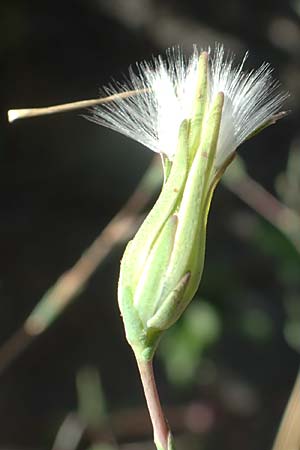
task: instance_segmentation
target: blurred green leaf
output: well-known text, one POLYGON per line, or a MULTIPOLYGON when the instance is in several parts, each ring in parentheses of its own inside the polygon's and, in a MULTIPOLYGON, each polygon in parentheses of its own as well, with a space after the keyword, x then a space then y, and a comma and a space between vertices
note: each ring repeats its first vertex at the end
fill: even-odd
POLYGON ((300 302, 299 295, 291 294, 286 296, 284 300, 284 304, 286 312, 286 321, 284 327, 284 336, 288 343, 292 348, 298 352, 300 352, 300 302))
POLYGON ((289 152, 286 170, 279 175, 276 180, 275 187, 279 195, 285 204, 300 214, 300 140, 298 137, 292 144, 289 152))
MULTIPOLYGON (((281 279, 288 282, 299 279, 300 258, 300 254, 291 242, 279 231, 265 221, 260 220, 255 228, 253 235, 253 241, 263 253, 272 257, 276 263, 278 274, 281 279)), ((299 237, 300 235, 300 229, 299 231, 299 237)))
POLYGON ((255 308, 251 308, 246 310, 244 314, 240 318, 240 326, 243 333, 248 337, 256 341, 264 341, 268 340, 272 337, 273 331, 273 324, 272 320, 265 310, 255 308))
POLYGON ((169 331, 161 343, 160 350, 160 355, 165 365, 168 378, 173 384, 183 386, 193 381, 203 353, 208 347, 217 341, 221 333, 221 322, 217 311, 210 303, 195 298, 193 302, 182 317, 181 321, 169 331))
POLYGON ((80 369, 77 375, 76 381, 78 400, 78 414, 87 426, 96 429, 106 421, 107 414, 106 413, 106 405, 99 373, 94 367, 85 367, 80 369))
POLYGON ((88 448, 87 450, 116 450, 116 447, 110 444, 104 443, 98 443, 88 448))

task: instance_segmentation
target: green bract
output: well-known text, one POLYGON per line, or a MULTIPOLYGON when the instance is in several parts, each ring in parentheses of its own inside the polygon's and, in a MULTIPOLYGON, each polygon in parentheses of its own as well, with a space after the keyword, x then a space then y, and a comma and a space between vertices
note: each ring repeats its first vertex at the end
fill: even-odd
POLYGON ((168 172, 159 198, 135 236, 128 244, 122 260, 118 291, 119 303, 125 326, 126 336, 138 359, 149 360, 153 357, 158 341, 163 331, 170 327, 180 316, 192 299, 199 285, 203 269, 207 218, 213 191, 228 162, 216 173, 212 171, 216 151, 222 114, 224 96, 222 92, 217 94, 212 106, 208 108, 207 87, 207 53, 203 52, 199 59, 197 91, 196 89, 192 118, 182 121, 179 133, 177 150, 168 172))

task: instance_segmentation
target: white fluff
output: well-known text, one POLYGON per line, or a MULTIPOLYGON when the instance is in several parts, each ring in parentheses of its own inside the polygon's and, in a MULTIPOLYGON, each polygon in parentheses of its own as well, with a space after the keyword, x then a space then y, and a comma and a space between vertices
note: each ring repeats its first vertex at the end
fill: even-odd
MULTIPOLYGON (((110 95, 130 90, 146 90, 142 93, 101 105, 93 110, 92 120, 100 124, 117 131, 137 141, 156 152, 165 154, 172 161, 176 150, 179 127, 183 119, 190 118, 197 80, 197 68, 199 53, 195 45, 193 53, 189 58, 185 58, 178 47, 167 49, 165 60, 160 56, 156 57, 150 62, 137 63, 135 69, 130 68, 128 79, 123 83, 113 83, 102 89, 106 95, 110 95)), ((213 52, 209 50, 209 103, 211 104, 218 92, 224 92, 224 104, 215 163, 215 167, 220 167, 224 161, 247 137, 277 113, 287 95, 280 92, 279 83, 273 80, 271 76, 272 68, 265 62, 257 71, 244 72, 243 68, 247 54, 239 65, 234 67, 234 57, 230 54, 226 54, 221 44, 213 52)))

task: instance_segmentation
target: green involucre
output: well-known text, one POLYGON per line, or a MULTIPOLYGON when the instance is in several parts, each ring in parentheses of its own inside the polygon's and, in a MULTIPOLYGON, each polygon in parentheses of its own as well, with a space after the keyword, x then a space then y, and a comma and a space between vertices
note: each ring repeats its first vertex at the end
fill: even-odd
POLYGON ((152 358, 159 340, 163 331, 171 326, 178 319, 192 299, 198 288, 203 271, 207 218, 213 191, 221 174, 214 175, 213 168, 219 134, 223 104, 223 93, 218 93, 212 106, 208 111, 207 88, 207 54, 203 53, 199 60, 199 79, 196 92, 192 118, 182 122, 179 133, 177 150, 173 162, 167 166, 170 170, 163 186, 160 196, 133 239, 127 246, 121 264, 118 292, 119 304, 125 327, 126 336, 138 359, 148 360, 152 358))

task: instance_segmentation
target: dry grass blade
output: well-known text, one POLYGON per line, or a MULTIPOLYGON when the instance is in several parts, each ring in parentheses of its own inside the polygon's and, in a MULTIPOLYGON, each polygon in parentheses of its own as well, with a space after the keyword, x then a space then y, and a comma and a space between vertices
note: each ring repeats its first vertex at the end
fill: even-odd
POLYGON ((300 450, 300 371, 297 376, 296 381, 289 400, 286 409, 274 444, 272 450, 300 450))
POLYGON ((15 120, 59 113, 65 112, 73 110, 82 109, 87 108, 101 104, 108 103, 117 100, 126 98, 132 96, 137 95, 147 90, 143 89, 141 90, 134 90, 123 92, 116 94, 103 98, 92 99, 73 102, 56 105, 45 107, 36 108, 14 109, 10 109, 7 114, 8 114, 8 121, 11 123, 15 121, 15 120))

